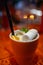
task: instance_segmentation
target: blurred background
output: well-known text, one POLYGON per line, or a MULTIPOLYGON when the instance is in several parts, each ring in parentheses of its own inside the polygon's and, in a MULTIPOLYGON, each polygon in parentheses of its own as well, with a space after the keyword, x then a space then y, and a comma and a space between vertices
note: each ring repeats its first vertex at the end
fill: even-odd
POLYGON ((40 27, 41 22, 41 18, 42 14, 41 7, 43 3, 43 0, 0 0, 0 28, 9 28, 9 24, 8 20, 9 22, 8 17, 6 11, 5 5, 6 7, 5 2, 7 4, 11 18, 12 22, 14 26, 17 25, 23 26, 24 24, 24 26, 27 25, 25 26, 31 25, 31 27, 33 23, 34 24, 33 27, 37 27, 35 28, 40 27))

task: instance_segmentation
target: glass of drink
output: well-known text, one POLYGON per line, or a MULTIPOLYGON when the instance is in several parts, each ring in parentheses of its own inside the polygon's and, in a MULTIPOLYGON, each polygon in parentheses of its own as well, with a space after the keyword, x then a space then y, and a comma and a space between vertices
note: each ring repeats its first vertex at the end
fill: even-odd
POLYGON ((37 33, 37 35, 35 39, 26 41, 20 41, 18 37, 17 38, 15 37, 17 39, 13 39, 11 32, 9 36, 12 41, 12 47, 14 51, 14 55, 16 60, 19 65, 31 65, 33 63, 31 63, 34 56, 35 51, 37 47, 39 38, 39 33, 37 33))

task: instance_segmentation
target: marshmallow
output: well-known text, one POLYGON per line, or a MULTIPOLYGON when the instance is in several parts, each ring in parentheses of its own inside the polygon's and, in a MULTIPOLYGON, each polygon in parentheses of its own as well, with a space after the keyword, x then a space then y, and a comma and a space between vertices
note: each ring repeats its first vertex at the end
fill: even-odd
POLYGON ((38 32, 36 29, 30 29, 27 33, 22 36, 22 40, 26 41, 31 40, 33 40, 36 36, 38 32))
POLYGON ((15 33, 15 35, 18 35, 16 36, 20 35, 24 35, 25 33, 20 30, 16 30, 15 33))

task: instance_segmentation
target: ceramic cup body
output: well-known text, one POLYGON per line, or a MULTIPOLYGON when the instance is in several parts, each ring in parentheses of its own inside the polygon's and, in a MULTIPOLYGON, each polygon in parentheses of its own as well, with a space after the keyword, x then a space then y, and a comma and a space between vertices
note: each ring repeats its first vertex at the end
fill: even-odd
POLYGON ((34 55, 34 53, 37 47, 39 38, 39 34, 38 33, 36 39, 28 41, 29 42, 25 41, 27 42, 22 42, 16 41, 11 38, 11 33, 9 36, 12 41, 12 47, 14 51, 14 55, 16 60, 19 65, 31 65, 31 62, 34 55))

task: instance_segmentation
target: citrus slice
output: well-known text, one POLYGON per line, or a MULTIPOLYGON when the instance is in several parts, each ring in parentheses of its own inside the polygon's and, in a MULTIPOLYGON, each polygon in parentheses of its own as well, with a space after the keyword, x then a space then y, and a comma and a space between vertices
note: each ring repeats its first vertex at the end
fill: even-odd
POLYGON ((19 37, 15 36, 12 36, 13 39, 18 40, 19 40, 19 37))

